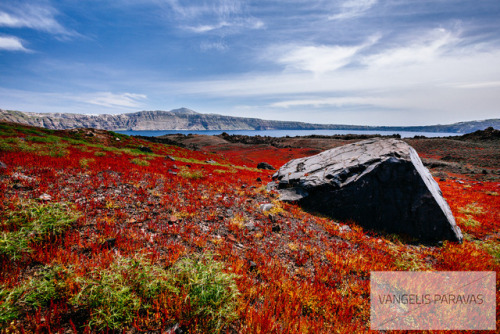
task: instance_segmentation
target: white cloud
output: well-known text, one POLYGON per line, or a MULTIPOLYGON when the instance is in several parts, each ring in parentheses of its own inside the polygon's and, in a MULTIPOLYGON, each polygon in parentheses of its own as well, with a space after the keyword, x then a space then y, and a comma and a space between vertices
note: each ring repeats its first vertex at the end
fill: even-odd
POLYGON ((339 108, 347 106, 356 105, 369 105, 382 104, 385 98, 376 97, 378 98, 363 96, 365 97, 355 96, 340 96, 342 97, 337 97, 305 99, 298 99, 286 100, 277 102, 270 104, 271 107, 284 108, 307 107, 327 107, 331 106, 339 108))
POLYGON ((377 3, 377 0, 348 0, 344 1, 340 7, 340 13, 336 14, 329 17, 330 20, 340 20, 354 18, 362 15, 377 3))
POLYGON ((0 50, 15 51, 20 51, 29 52, 29 50, 24 47, 21 40, 16 37, 10 36, 0 36, 0 50))
POLYGON ((301 46, 299 45, 274 47, 270 49, 268 57, 272 59, 277 58, 275 61, 280 64, 284 65, 289 69, 312 72, 316 75, 334 71, 351 63, 360 50, 372 45, 379 39, 375 35, 367 42, 360 45, 348 46, 332 45, 334 46, 322 45, 301 46))
POLYGON ((0 101, 2 101, 0 108, 5 109, 38 112, 80 113, 85 114, 118 113, 122 112, 135 111, 146 108, 144 103, 148 96, 142 94, 126 93, 97 92, 91 93, 57 92, 42 92, 31 90, 23 90, 11 89, 0 87, 0 101))
POLYGON ((176 19, 182 22, 181 27, 187 30, 197 33, 205 33, 226 28, 237 28, 235 31, 239 29, 260 29, 265 26, 262 21, 253 17, 246 15, 242 0, 228 0, 206 1, 199 1, 194 4, 189 4, 181 3, 177 0, 167 0, 167 2, 176 15, 176 19))
POLYGON ((79 35, 75 32, 67 29, 60 24, 55 18, 57 11, 53 8, 49 6, 34 5, 30 4, 14 5, 6 6, 0 7, 0 26, 16 28, 21 28, 25 27, 37 30, 44 31, 54 34, 66 36, 74 36, 79 35))
POLYGON ((290 68, 306 71, 308 71, 319 74, 336 70, 348 64, 356 53, 360 50, 360 46, 348 47, 319 45, 321 46, 303 46, 294 48, 278 59, 277 62, 283 64, 290 68))
POLYGON ((187 26, 186 29, 190 30, 196 33, 203 33, 229 26, 232 25, 227 22, 219 22, 218 24, 212 25, 205 25, 191 26, 187 26))
POLYGON ((418 37, 413 41, 407 45, 387 50, 377 54, 366 57, 363 62, 367 65, 379 67, 388 66, 394 67, 416 63, 430 62, 435 61, 459 41, 459 34, 449 31, 445 29, 439 28, 426 33, 418 37))
POLYGON ((224 51, 228 49, 228 47, 225 43, 220 41, 218 42, 211 42, 205 41, 200 44, 200 49, 203 51, 217 50, 218 51, 224 51))
POLYGON ((467 89, 474 89, 493 88, 500 87, 500 81, 488 81, 486 82, 482 82, 466 83, 462 83, 450 86, 460 88, 467 89))
POLYGON ((75 100, 91 104, 107 107, 114 107, 137 108, 141 107, 143 100, 147 99, 147 96, 142 94, 125 93, 117 94, 109 92, 100 92, 96 93, 87 95, 80 97, 75 97, 75 100))
MULTIPOLYGON (((494 118, 498 113, 500 98, 498 91, 500 72, 500 48, 490 48, 487 53, 475 49, 466 51, 459 49, 454 51, 447 46, 456 43, 454 34, 440 32, 435 40, 427 40, 421 43, 408 42, 408 45, 428 46, 433 51, 422 56, 420 50, 425 47, 415 49, 418 56, 414 60, 408 56, 400 57, 400 53, 395 52, 379 53, 399 56, 392 58, 395 63, 406 66, 392 66, 388 63, 379 63, 369 66, 348 66, 341 70, 326 72, 319 76, 314 74, 315 64, 298 57, 289 63, 309 71, 289 71, 269 73, 248 73, 244 75, 227 77, 216 80, 179 83, 168 85, 168 90, 177 96, 183 96, 187 99, 207 97, 211 100, 221 99, 247 105, 246 117, 253 112, 265 114, 265 118, 290 119, 310 121, 312 115, 320 121, 319 117, 324 117, 323 122, 339 123, 339 119, 327 119, 328 115, 335 115, 346 110, 351 112, 350 116, 365 115, 364 124, 427 124, 475 119, 494 118), (387 111, 390 116, 386 119, 379 119, 375 112, 387 111), (298 115, 294 119, 290 115, 298 115)), ((346 62, 352 52, 345 52, 346 57, 341 57, 330 65, 325 65, 320 69, 330 69, 346 62)), ((345 112, 345 121, 349 123, 349 113, 345 112)), ((308 57, 302 57, 309 60, 315 57, 307 53, 308 57)), ((361 52, 356 57, 362 58, 361 52)))

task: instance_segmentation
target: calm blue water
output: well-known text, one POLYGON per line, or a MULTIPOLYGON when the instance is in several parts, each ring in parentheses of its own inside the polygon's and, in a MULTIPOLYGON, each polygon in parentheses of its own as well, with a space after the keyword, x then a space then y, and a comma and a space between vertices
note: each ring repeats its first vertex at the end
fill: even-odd
POLYGON ((373 134, 388 135, 399 134, 403 138, 410 138, 415 136, 438 137, 456 136, 461 134, 453 133, 429 132, 388 131, 338 130, 205 130, 201 131, 181 130, 164 130, 160 131, 154 130, 156 131, 114 131, 123 134, 137 136, 159 136, 167 134, 192 134, 217 135, 225 132, 231 135, 235 134, 240 135, 257 136, 284 137, 288 136, 293 137, 297 136, 318 135, 331 135, 360 134, 373 134))

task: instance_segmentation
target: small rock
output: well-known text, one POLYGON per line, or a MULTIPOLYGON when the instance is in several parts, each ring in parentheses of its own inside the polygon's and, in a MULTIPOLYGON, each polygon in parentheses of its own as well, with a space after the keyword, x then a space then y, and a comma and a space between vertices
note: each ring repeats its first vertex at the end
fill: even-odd
POLYGON ((250 261, 248 262, 249 266, 249 270, 252 271, 256 270, 257 266, 257 265, 254 261, 250 261))
POLYGON ((116 243, 116 238, 111 238, 106 240, 100 245, 104 248, 110 249, 114 247, 116 243))
POLYGON ((266 204, 261 204, 260 206, 260 210, 264 212, 271 210, 274 206, 273 204, 269 203, 264 203, 266 204))
POLYGON ((7 166, 4 162, 0 161, 0 169, 7 169, 7 166))
POLYGON ((256 182, 262 182, 262 180, 259 176, 256 180, 256 182))
POLYGON ((52 197, 48 194, 45 193, 39 196, 39 198, 40 200, 45 201, 51 201, 52 197))
POLYGON ((463 184, 465 184, 465 182, 461 180, 457 180, 456 183, 463 184))
POLYGON ((272 226, 272 232, 280 232, 281 230, 281 228, 279 224, 276 224, 272 226))
POLYGON ((139 149, 141 152, 149 153, 153 153, 153 150, 152 152, 151 148, 143 146, 140 146, 139 149))
POLYGON ((444 182, 446 181, 446 178, 440 178, 439 181, 444 182))
POLYGON ((34 179, 31 177, 29 177, 21 173, 16 172, 11 175, 12 178, 19 181, 22 180, 27 181, 31 181, 34 179))
POLYGON ((116 137, 115 139, 116 141, 120 141, 120 138, 116 137))
POLYGON ((173 175, 177 175, 177 172, 174 171, 170 169, 169 168, 168 173, 173 175))
POLYGON ((244 189, 248 186, 245 185, 241 185, 241 189, 244 189))
POLYGON ((175 161, 177 160, 173 157, 169 155, 168 154, 165 158, 165 159, 173 161, 175 161))
POLYGON ((485 169, 483 169, 482 172, 482 174, 486 174, 484 175, 488 174, 488 171, 485 169))
POLYGON ((175 163, 174 166, 173 164, 171 168, 174 169, 179 169, 177 165, 176 167, 175 163))
POLYGON ((204 162, 211 164, 216 164, 217 162, 211 159, 207 160, 204 162))
POLYGON ((245 224, 245 227, 250 231, 254 231, 256 228, 254 222, 249 222, 245 224))
POLYGON ((350 232, 352 231, 350 227, 346 225, 341 225, 339 228, 339 230, 341 233, 350 232))
POLYGON ((271 165, 265 162, 262 162, 258 164, 257 167, 259 169, 271 170, 275 170, 275 168, 271 165))

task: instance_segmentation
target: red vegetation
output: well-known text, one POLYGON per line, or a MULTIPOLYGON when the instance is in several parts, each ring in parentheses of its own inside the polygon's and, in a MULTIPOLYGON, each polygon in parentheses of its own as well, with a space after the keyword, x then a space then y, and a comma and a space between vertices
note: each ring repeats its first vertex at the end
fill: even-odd
MULTIPOLYGON (((499 272, 500 240, 499 228, 500 218, 499 183, 466 181, 462 185, 453 180, 439 181, 441 188, 466 238, 463 244, 425 245, 406 243, 396 236, 370 232, 348 222, 337 222, 302 211, 297 205, 279 203, 264 187, 274 172, 254 169, 258 162, 265 161, 278 168, 290 159, 309 155, 307 149, 257 147, 240 150, 228 150, 218 155, 146 142, 122 135, 119 140, 104 131, 87 138, 84 133, 66 131, 52 133, 66 151, 59 157, 37 151, 0 149, 0 160, 8 166, 0 171, 0 206, 2 221, 14 209, 13 204, 20 199, 37 199, 43 194, 51 195, 51 202, 71 202, 82 215, 64 235, 31 245, 34 251, 15 261, 0 255, 0 282, 5 287, 12 288, 27 280, 42 265, 53 264, 76 268, 76 275, 82 277, 97 269, 107 269, 116 259, 142 254, 156 264, 169 268, 181 258, 193 253, 212 253, 224 263, 227 271, 236 274, 240 295, 239 318, 224 328, 226 332, 260 333, 368 333, 370 316, 369 285, 370 271, 415 270, 491 270, 499 272), (261 212, 260 203, 275 203, 273 210, 261 212), (149 147, 153 153, 137 151, 140 146, 149 147)), ((90 319, 65 300, 56 300, 36 311, 25 310, 22 317, 8 325, 11 332, 70 332, 84 329, 90 319)), ((153 330, 164 333, 177 323, 195 331, 196 319, 183 317, 185 301, 177 296, 164 294, 156 302, 150 314, 138 314, 129 331, 135 332, 153 330)), ((36 128, 18 126, 14 132, 0 138, 28 138, 27 130, 36 128)), ((44 130, 36 129, 38 136, 48 135, 44 130)))

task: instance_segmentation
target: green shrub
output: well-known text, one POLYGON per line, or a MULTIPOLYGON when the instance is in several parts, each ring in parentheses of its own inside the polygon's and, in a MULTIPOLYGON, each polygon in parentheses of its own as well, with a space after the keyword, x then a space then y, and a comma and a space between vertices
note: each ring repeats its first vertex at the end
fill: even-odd
POLYGON ((174 286, 187 295, 186 300, 189 306, 183 309, 185 320, 191 320, 196 319, 202 332, 219 332, 224 326, 237 318, 238 299, 240 295, 235 281, 236 275, 224 272, 224 265, 214 260, 212 256, 207 255, 191 258, 186 258, 177 262, 171 269, 174 286))
POLYGON ((131 163, 135 164, 139 166, 148 166, 151 164, 147 161, 139 158, 135 158, 130 160, 131 162, 131 163))
POLYGON ((31 278, 18 286, 10 289, 0 285, 0 326, 21 317, 23 312, 30 312, 49 305, 51 300, 64 300, 82 310, 88 310, 88 330, 100 332, 107 330, 125 330, 131 328, 134 320, 138 314, 146 314, 155 310, 152 306, 155 301, 162 300, 161 295, 170 294, 176 295, 185 302, 178 319, 164 319, 165 322, 180 322, 190 325, 190 330, 204 332, 219 332, 226 325, 237 318, 239 292, 235 282, 236 275, 223 272, 224 265, 216 261, 210 255, 189 257, 179 261, 167 270, 160 266, 153 264, 143 257, 117 259, 106 269, 96 269, 83 276, 77 276, 71 267, 67 268, 57 265, 44 267, 31 278))
POLYGON ((39 242, 50 236, 54 236, 60 234, 64 231, 78 218, 80 214, 72 209, 69 205, 62 203, 50 203, 44 204, 33 201, 21 201, 15 205, 15 209, 7 211, 2 215, 4 219, 3 223, 4 229, 0 237, 0 253, 5 255, 13 260, 18 260, 25 254, 31 252, 29 244, 35 242, 39 242))
POLYGON ((47 136, 43 135, 45 136, 30 136, 26 137, 26 140, 31 142, 44 143, 51 143, 60 142, 61 138, 56 136, 47 136))
POLYGON ((458 219, 460 223, 461 224, 468 227, 477 227, 481 225, 481 223, 473 218, 471 218, 473 217, 469 215, 464 218, 461 217, 458 219))
POLYGON ((114 263, 106 270, 94 270, 89 277, 78 278, 77 281, 81 287, 80 292, 72 299, 71 303, 87 309, 91 312, 90 316, 89 327, 101 331, 107 329, 124 329, 131 325, 137 312, 148 310, 151 306, 150 302, 161 293, 169 289, 166 271, 162 268, 151 264, 142 258, 136 259, 127 259, 121 258, 114 263))
POLYGON ((95 161, 95 159, 91 158, 83 158, 79 160, 79 164, 81 168, 88 168, 88 167, 90 163, 94 163, 95 161))
POLYGON ((55 265, 57 266, 45 266, 38 272, 26 283, 12 289, 1 287, 0 292, 0 324, 19 318, 22 309, 36 310, 40 307, 47 306, 51 300, 55 300, 67 297, 70 292, 66 283, 66 277, 73 275, 71 270, 55 265))
POLYGON ((182 167, 178 173, 178 175, 184 178, 189 179, 199 179, 204 177, 204 174, 200 171, 191 171, 187 168, 186 167, 182 167))

